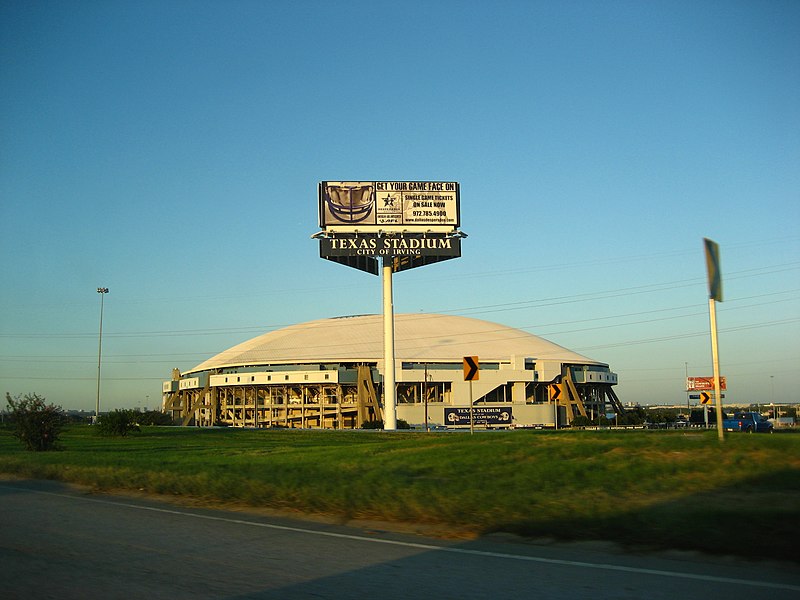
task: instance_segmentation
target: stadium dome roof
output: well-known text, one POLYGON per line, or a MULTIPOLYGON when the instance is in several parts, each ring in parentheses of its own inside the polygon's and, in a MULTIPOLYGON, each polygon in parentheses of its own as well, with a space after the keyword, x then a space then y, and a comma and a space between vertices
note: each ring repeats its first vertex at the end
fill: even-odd
MULTIPOLYGON (((395 314, 395 359, 405 362, 448 362, 461 361, 463 356, 479 356, 482 362, 508 362, 514 355, 539 360, 549 360, 581 364, 607 365, 581 355, 527 332, 500 324, 466 317, 434 314, 395 314)), ((262 365, 373 362, 383 359, 383 315, 364 315, 323 319, 294 325, 266 333, 232 347, 208 359, 186 373, 193 373, 215 369, 262 365)))

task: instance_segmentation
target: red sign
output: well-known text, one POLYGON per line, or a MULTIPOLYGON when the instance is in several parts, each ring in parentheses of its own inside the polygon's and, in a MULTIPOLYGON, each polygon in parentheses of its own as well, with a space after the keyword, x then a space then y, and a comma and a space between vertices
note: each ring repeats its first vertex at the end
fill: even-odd
MULTIPOLYGON (((714 391, 714 377, 688 377, 686 381, 686 392, 699 391, 714 391)), ((725 376, 720 376, 720 386, 721 390, 727 390, 725 376)))

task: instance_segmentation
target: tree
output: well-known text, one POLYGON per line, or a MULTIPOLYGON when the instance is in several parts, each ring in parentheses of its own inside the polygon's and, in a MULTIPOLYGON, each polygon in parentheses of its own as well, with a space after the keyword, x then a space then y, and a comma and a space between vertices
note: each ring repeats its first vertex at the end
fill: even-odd
POLYGON ((139 431, 139 426, 137 421, 138 413, 129 409, 115 409, 115 410, 100 416, 97 423, 97 431, 100 435, 111 436, 126 436, 133 431, 139 431))
POLYGON ((574 417, 574 418, 570 423, 570 427, 586 427, 591 425, 592 422, 587 416, 579 415, 574 417))
POLYGON ((620 425, 642 425, 647 419, 647 415, 642 407, 638 406, 625 409, 624 413, 618 415, 617 420, 620 425))
POLYGON ((138 421, 140 425, 158 425, 162 426, 167 425, 174 425, 173 418, 169 415, 160 411, 152 410, 139 413, 138 421))
POLYGON ((24 396, 18 395, 13 398, 6 392, 6 398, 10 413, 10 417, 14 427, 14 436, 18 438, 29 451, 45 451, 58 449, 59 437, 63 428, 64 420, 63 409, 59 406, 45 403, 45 399, 34 393, 29 393, 24 396))

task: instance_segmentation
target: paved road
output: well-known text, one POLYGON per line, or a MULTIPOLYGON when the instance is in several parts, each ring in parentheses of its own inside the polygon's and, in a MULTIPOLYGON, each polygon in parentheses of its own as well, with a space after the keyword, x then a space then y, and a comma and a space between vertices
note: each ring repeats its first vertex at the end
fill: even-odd
POLYGON ((188 508, 143 499, 88 494, 55 482, 27 481, 0 481, 0 596, 4 598, 102 599, 290 599, 311 598, 388 600, 414 598, 459 599, 647 599, 768 598, 774 600, 800 597, 800 567, 656 556, 634 556, 571 545, 538 545, 493 538, 457 543, 380 531, 319 524, 239 513, 188 508))

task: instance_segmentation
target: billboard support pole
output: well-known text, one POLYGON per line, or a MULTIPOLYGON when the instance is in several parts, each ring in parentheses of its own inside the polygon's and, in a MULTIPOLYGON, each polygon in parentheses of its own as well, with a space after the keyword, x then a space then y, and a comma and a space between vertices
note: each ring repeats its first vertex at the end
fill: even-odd
POLYGON ((721 384, 719 366, 718 344, 715 301, 723 301, 722 281, 719 248, 717 243, 707 238, 703 238, 708 279, 709 295, 709 306, 714 384, 718 437, 720 442, 724 441, 724 430, 722 420, 722 411, 721 384))
POLYGON ((720 442, 724 441, 724 432, 722 420, 721 393, 721 385, 719 363, 717 331, 715 302, 714 298, 709 298, 709 306, 712 352, 716 413, 718 436, 720 442))
POLYGON ((395 355, 394 332, 393 298, 392 287, 392 266, 390 257, 384 257, 382 273, 383 279, 383 315, 384 337, 384 430, 396 430, 397 426, 396 417, 395 355))

